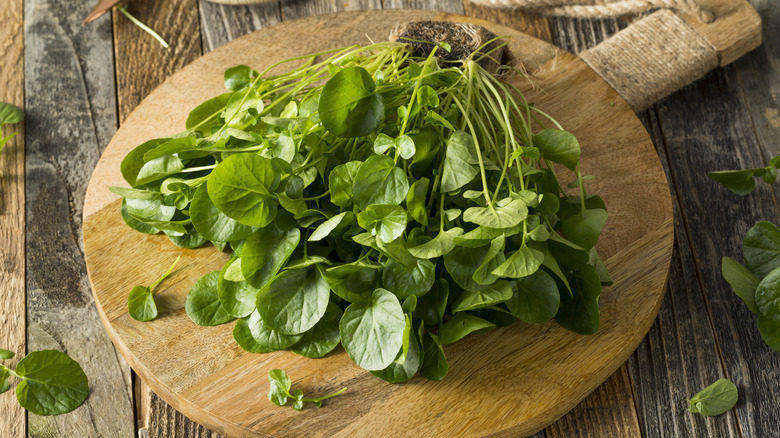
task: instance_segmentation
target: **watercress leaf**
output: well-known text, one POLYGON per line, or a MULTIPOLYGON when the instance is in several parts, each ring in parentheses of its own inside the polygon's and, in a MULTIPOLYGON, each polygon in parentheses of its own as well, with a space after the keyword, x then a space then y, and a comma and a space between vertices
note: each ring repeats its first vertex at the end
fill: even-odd
POLYGON ((526 277, 538 271, 544 259, 544 253, 524 245, 508 257, 505 262, 492 271, 492 273, 501 277, 518 278, 526 277))
POLYGON ((421 106, 426 106, 435 108, 439 106, 440 102, 438 95, 434 89, 428 85, 423 85, 418 89, 417 94, 417 103, 421 106))
POLYGON ((551 161, 562 164, 571 170, 574 170, 579 162, 581 150, 576 137, 567 131, 555 129, 546 129, 533 136, 532 140, 533 146, 538 148, 541 152, 543 156, 551 161))
POLYGON ((155 319, 158 315, 158 311, 151 289, 146 286, 135 286, 128 296, 128 312, 132 318, 138 321, 149 321, 155 319))
POLYGON ((269 400, 278 406, 282 406, 286 404, 288 400, 289 392, 291 385, 290 379, 284 370, 277 369, 270 370, 268 375, 269 381, 269 391, 268 396, 269 400))
POLYGON ((574 214, 566 218, 562 222, 562 230, 565 237, 574 243, 585 249, 589 249, 594 247, 603 228, 607 219, 607 214, 606 210, 598 209, 583 209, 580 214, 574 214))
POLYGON ((265 323, 257 311, 253 311, 249 316, 239 319, 234 327, 233 334, 234 338, 237 342, 244 350, 255 353, 266 353, 283 349, 288 348, 295 344, 301 339, 302 335, 286 335, 274 330, 265 323))
POLYGON ((171 241, 176 245, 182 248, 189 249, 194 249, 202 246, 208 241, 201 235, 200 235, 190 223, 184 226, 185 233, 182 236, 175 233, 167 233, 171 241))
POLYGON ((403 169, 396 167, 393 159, 385 155, 372 155, 366 161, 362 163, 354 179, 352 191, 354 195, 353 201, 360 209, 365 209, 372 204, 398 205, 405 199, 409 189, 408 181, 403 169))
POLYGON ((169 140, 169 138, 160 138, 148 141, 138 146, 128 153, 123 159, 120 166, 121 173, 130 186, 135 187, 140 184, 137 183, 137 177, 141 169, 146 163, 143 158, 146 153, 169 140))
POLYGON ((257 288, 262 288, 276 275, 289 259, 300 240, 300 231, 297 227, 285 232, 280 232, 273 225, 261 229, 251 235, 246 241, 242 254, 242 262, 241 266, 243 275, 251 285, 257 288))
POLYGON ((755 314, 760 315, 760 312, 755 300, 755 294, 760 282, 750 271, 737 261, 728 257, 722 257, 722 267, 721 271, 724 278, 731 286, 735 294, 740 297, 751 311, 755 314))
POLYGON ((109 186, 109 190, 113 193, 125 198, 143 200, 152 201, 163 200, 163 194, 159 192, 155 191, 138 189, 128 188, 121 187, 109 186))
POLYGON ((260 290, 257 296, 257 308, 260 315, 267 325, 283 334, 292 335, 301 334, 312 328, 323 316, 327 308, 330 295, 330 288, 315 266, 310 266, 305 268, 285 271, 275 277, 264 287, 260 290))
POLYGON ((219 121, 219 116, 230 99, 233 93, 226 93, 205 101, 190 112, 184 125, 188 131, 197 127, 197 131, 201 133, 208 133, 211 127, 219 121))
POLYGON ((543 323, 548 321, 556 315, 560 304, 560 296, 557 285, 551 276, 540 270, 528 276, 511 282, 513 293, 512 297, 506 302, 507 307, 514 316, 528 323, 543 323))
POLYGON ((454 131, 447 142, 447 147, 442 171, 441 192, 451 192, 456 190, 473 180, 479 172, 477 166, 476 149, 472 136, 463 131, 454 131))
POLYGON ((273 157, 278 158, 287 162, 291 162, 297 152, 295 142, 288 132, 282 132, 277 139, 271 142, 271 149, 273 157))
POLYGON ((778 170, 774 167, 768 167, 767 169, 766 167, 766 172, 762 177, 763 181, 768 184, 773 184, 776 182, 778 174, 777 171, 778 170))
POLYGON ((324 356, 331 351, 340 343, 339 322, 343 314, 342 310, 335 303, 329 303, 323 316, 311 329, 304 333, 299 341, 291 347, 292 351, 302 356, 310 358, 319 358, 324 356))
POLYGON ((416 149, 415 144, 412 138, 406 135, 402 135, 394 140, 396 148, 401 158, 405 159, 409 159, 413 157, 416 153, 416 149))
POLYGON ((449 365, 447 361, 439 339, 436 335, 430 334, 426 334, 423 343, 423 359, 420 370, 420 374, 427 379, 435 381, 440 381, 445 377, 448 371, 449 365))
POLYGON ((297 400, 293 403, 292 408, 299 411, 303 409, 303 401, 299 400, 297 400))
POLYGON ((123 199, 121 210, 121 216, 125 223, 133 229, 142 233, 147 234, 158 234, 160 230, 137 219, 129 214, 127 207, 127 199, 123 199))
POLYGON ((359 137, 367 135, 376 129, 384 118, 385 108, 382 96, 375 93, 376 86, 370 74, 364 69, 360 67, 346 67, 341 70, 326 83, 321 92, 318 106, 318 110, 322 124, 328 131, 339 137, 359 137))
POLYGON ((448 253, 444 255, 444 261, 446 269, 458 285, 467 290, 478 291, 487 287, 478 283, 474 280, 474 275, 479 268, 486 259, 490 251, 490 247, 484 246, 476 248, 472 248, 457 246, 448 253))
POLYGON ((200 326, 214 326, 228 322, 233 320, 233 316, 226 311, 219 300, 218 289, 218 285, 219 271, 214 271, 205 275, 192 286, 187 296, 185 304, 185 311, 189 318, 196 324, 200 326))
POLYGON ((11 124, 15 124, 21 122, 24 118, 24 113, 22 109, 12 104, 4 102, 0 102, 0 125, 11 124))
POLYGON ((374 152, 377 154, 383 154, 391 148, 395 147, 395 140, 384 133, 380 133, 375 140, 373 146, 374 152))
POLYGON ((363 163, 359 161, 351 161, 344 164, 339 165, 334 168, 329 175, 329 187, 331 192, 330 197, 332 203, 339 206, 344 207, 348 206, 352 202, 353 192, 353 185, 359 169, 363 163))
POLYGON ((0 395, 10 389, 10 385, 7 379, 10 377, 10 373, 9 369, 3 366, 0 366, 0 395))
POLYGON ((396 360, 392 362, 385 368, 381 370, 369 371, 375 376, 390 383, 398 383, 410 380, 419 370, 421 363, 421 354, 419 342, 416 335, 410 332, 408 352, 402 364, 396 360))
POLYGON ((427 326, 433 326, 439 323, 442 319, 444 315, 448 299, 449 291, 449 285, 446 279, 441 278, 435 281, 430 291, 426 294, 418 298, 415 310, 414 315, 420 318, 427 326))
MULTIPOLYGON (((225 128, 235 128, 234 133, 245 133, 244 129, 248 125, 253 124, 257 117, 264 110, 264 102, 256 90, 249 88, 245 88, 234 93, 229 100, 222 114, 226 122, 225 128)), ((226 134, 228 130, 224 129, 221 134, 226 134)))
POLYGON ((170 175, 181 172, 184 168, 183 162, 176 155, 164 155, 147 162, 139 169, 135 183, 137 185, 143 185, 158 180, 162 179, 170 175))
POLYGON ((698 413, 707 416, 714 416, 722 414, 732 409, 736 404, 738 400, 738 394, 736 385, 728 379, 723 378, 718 380, 695 395, 689 402, 689 411, 693 413, 698 413))
POLYGON ((273 192, 279 184, 279 176, 273 170, 270 159, 254 154, 236 154, 228 157, 214 168, 209 178, 207 185, 209 197, 216 207, 227 216, 243 224, 258 227, 264 227, 271 223, 276 214, 277 202, 273 197, 273 192))
POLYGON ((485 227, 478 227, 468 232, 453 238, 454 243, 459 246, 469 247, 474 248, 483 246, 488 244, 497 237, 504 234, 504 230, 495 228, 485 227))
POLYGON ((252 83, 259 75, 259 73, 250 67, 245 65, 239 65, 227 69, 224 74, 224 84, 226 89, 235 92, 245 88, 252 84, 252 83))
POLYGON ((256 297, 259 290, 245 281, 233 282, 224 277, 231 265, 239 259, 233 256, 226 264, 220 273, 218 280, 218 294, 220 302, 226 311, 233 316, 240 318, 246 317, 254 311, 256 307, 256 297))
POLYGON ((343 212, 337 215, 336 215, 322 223, 313 231, 308 240, 312 242, 321 240, 329 235, 335 228, 339 226, 349 212, 343 212))
POLYGON ((600 323, 598 304, 601 291, 601 284, 597 273, 591 265, 585 265, 582 269, 575 273, 570 283, 573 297, 561 300, 559 310, 555 317, 560 325, 574 332, 581 334, 592 334, 597 333, 600 323))
POLYGON ((482 290, 475 291, 463 290, 452 303, 451 308, 453 313, 470 310, 483 308, 507 301, 512 297, 513 292, 509 282, 503 280, 499 280, 492 284, 485 286, 482 290))
POLYGON ((349 264, 344 264, 325 269, 320 268, 321 274, 335 294, 344 299, 350 302, 366 301, 371 299, 373 291, 379 278, 379 270, 383 267, 380 265, 371 265, 361 262, 356 262, 349 264))
POLYGON ((16 390, 16 395, 20 405, 32 413, 40 415, 59 415, 72 411, 83 403, 89 394, 89 386, 87 377, 78 363, 62 352, 53 350, 32 351, 18 363, 15 372, 23 381, 18 384, 16 390))
MULTIPOLYGON (((196 136, 187 136, 185 137, 173 138, 152 149, 144 154, 144 160, 148 163, 153 160, 167 156, 195 149, 195 144, 196 136)), ((142 173, 146 167, 146 165, 141 170, 142 173)))
POLYGON ((780 353, 780 321, 761 315, 758 316, 758 327, 761 335, 766 344, 776 351, 780 353))
POLYGON ((476 316, 463 312, 455 314, 451 319, 441 326, 438 332, 443 345, 453 343, 472 333, 479 334, 488 332, 495 328, 495 324, 484 320, 476 316))
POLYGON ((4 349, 0 348, 0 360, 5 360, 13 358, 15 355, 15 353, 11 351, 4 349))
POLYGON ((426 195, 428 188, 429 182, 428 178, 422 178, 412 184, 406 198, 406 203, 407 209, 412 218, 423 225, 428 225, 428 214, 425 205, 426 195))
POLYGON ((125 198, 125 203, 128 214, 137 219, 144 220, 166 222, 171 220, 176 212, 176 208, 171 206, 164 205, 161 200, 149 200, 125 198))
POLYGON ((738 195, 746 195, 752 192, 755 188, 755 181, 753 178, 755 169, 749 169, 745 170, 733 170, 717 171, 708 173, 709 178, 717 182, 729 190, 738 195))
POLYGON ((492 228, 510 228, 519 224, 526 219, 528 212, 526 204, 521 199, 516 199, 503 206, 498 206, 492 205, 485 207, 470 207, 464 213, 463 219, 468 222, 471 222, 481 226, 492 228))
POLYGON ((750 270, 757 278, 761 279, 766 276, 770 272, 780 265, 780 229, 771 222, 761 221, 748 230, 743 241, 743 251, 745 263, 750 270))
POLYGON ((604 262, 598 254, 595 247, 590 249, 589 254, 589 259, 588 264, 594 267, 596 271, 603 286, 609 286, 613 284, 613 280, 607 270, 606 266, 604 262))
POLYGON ((395 295, 388 291, 380 288, 373 292, 371 300, 354 303, 347 307, 340 322, 340 329, 342 344, 350 357, 358 366, 368 370, 381 370, 387 367, 395 358, 402 346, 405 323, 405 318, 400 304, 395 295))
POLYGON ((455 239, 459 236, 463 234, 463 228, 456 227, 445 231, 443 230, 433 239, 421 245, 415 247, 409 248, 409 251, 413 256, 424 259, 432 259, 440 257, 450 252, 455 246, 455 239))
POLYGON ((439 114, 431 110, 429 110, 424 118, 425 122, 435 126, 440 126, 450 130, 451 131, 455 131, 455 129, 450 122, 439 114))
POLYGON ((480 285, 489 285, 495 282, 500 277, 492 273, 507 260, 506 259, 503 251, 505 243, 505 239, 504 235, 500 235, 491 241, 487 254, 471 278, 480 285))
POLYGON ((544 215, 551 215, 557 213, 560 208, 560 199, 557 195, 547 192, 542 193, 542 198, 539 203, 535 208, 535 211, 544 215))
POLYGON ((407 224, 407 215, 403 208, 397 205, 373 204, 368 206, 365 210, 357 214, 357 221, 360 226, 373 234, 376 234, 381 241, 387 243, 394 241, 403 234, 407 224))
POLYGON ((755 303, 761 315, 780 322, 780 266, 765 276, 761 281, 755 291, 755 303))
POLYGON ((417 301, 417 296, 415 295, 410 295, 403 301, 402 306, 403 312, 406 314, 410 314, 416 309, 417 301))
POLYGON ((190 207, 190 215, 194 228, 205 238, 211 241, 228 242, 242 240, 246 239, 252 232, 255 228, 243 224, 229 217, 220 211, 211 201, 205 183, 195 191, 190 207))
POLYGON ((382 281, 385 288, 394 293, 401 301, 412 295, 421 296, 428 292, 431 288, 435 280, 435 267, 433 263, 428 260, 418 260, 416 266, 411 269, 404 265, 393 260, 389 260, 382 272, 382 281))

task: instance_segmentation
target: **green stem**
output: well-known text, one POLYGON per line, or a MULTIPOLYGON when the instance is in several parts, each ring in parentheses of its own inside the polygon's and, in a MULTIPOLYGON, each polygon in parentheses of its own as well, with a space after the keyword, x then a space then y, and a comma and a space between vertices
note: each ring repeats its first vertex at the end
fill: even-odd
POLYGON ((173 270, 179 261, 181 257, 182 256, 178 256, 177 258, 167 271, 167 272, 149 287, 150 291, 151 291, 165 279, 173 270))
POLYGON ((132 22, 153 37, 166 49, 170 47, 168 43, 158 34, 153 30, 147 26, 128 12, 125 5, 123 5, 116 8, 132 22))

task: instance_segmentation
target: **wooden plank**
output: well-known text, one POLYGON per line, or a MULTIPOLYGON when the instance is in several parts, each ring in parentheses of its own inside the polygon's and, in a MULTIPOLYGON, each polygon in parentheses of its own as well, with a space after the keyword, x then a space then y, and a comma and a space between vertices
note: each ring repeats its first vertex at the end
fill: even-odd
POLYGON ((427 9, 460 14, 464 14, 464 6, 462 0, 444 0, 440 1, 436 0, 382 0, 382 7, 386 9, 427 9))
MULTIPOLYGON (((777 200, 770 188, 763 183, 749 196, 741 197, 724 189, 707 177, 707 171, 764 166, 766 162, 761 152, 734 66, 729 66, 712 72, 699 81, 666 99, 656 106, 663 137, 663 149, 668 157, 672 179, 676 188, 693 257, 695 272, 704 294, 694 304, 708 308, 716 335, 718 350, 725 365, 725 375, 734 381, 741 391, 737 411, 739 429, 744 437, 763 436, 780 422, 780 411, 775 406, 777 383, 780 379, 780 356, 763 342, 755 325, 755 317, 732 291, 721 275, 720 257, 728 256, 741 260, 741 243, 745 232, 759 220, 778 220, 777 200)), ((730 421, 726 415, 712 421, 730 421)), ((690 355, 690 346, 686 344, 686 350, 690 355)))
MULTIPOLYGON (((671 186, 675 207, 675 247, 667 294, 657 319, 646 338, 629 361, 643 435, 647 437, 665 436, 732 437, 741 436, 733 414, 710 419, 687 412, 687 399, 725 374, 718 351, 710 314, 702 302, 705 296, 697 277, 694 255, 691 249, 675 186, 671 186)), ((652 108, 644 113, 644 122, 660 153, 660 157, 668 175, 670 166, 665 151, 664 139, 655 112, 652 108)))
POLYGON ((761 18, 747 0, 698 0, 699 4, 715 14, 715 20, 709 23, 705 23, 697 17, 686 14, 679 14, 717 51, 720 66, 728 65, 755 48, 761 43, 761 18))
MULTIPOLYGON (((3 363, 13 369, 26 352, 25 273, 25 249, 24 245, 25 221, 24 207, 25 203, 24 152, 24 136, 23 123, 6 127, 0 136, 6 136, 15 131, 19 131, 15 138, 6 144, 0 157, 0 279, 0 343, 0 347, 15 352, 17 357, 3 363)), ((24 83, 23 79, 24 61, 23 0, 10 0, 0 12, 0 44, 0 101, 24 107, 24 83)), ((24 409, 19 405, 12 390, 0 395, 0 430, 10 438, 21 438, 26 436, 26 418, 24 409)))
POLYGON ((759 144, 767 160, 776 155, 780 155, 780 144, 777 140, 780 135, 780 42, 780 7, 776 1, 770 0, 753 0, 752 3, 761 15, 763 23, 763 36, 764 44, 735 63, 737 67, 737 74, 741 84, 757 135, 759 144))
POLYGON ((469 0, 464 1, 464 14, 470 16, 505 25, 548 42, 553 42, 550 25, 547 19, 536 14, 531 14, 516 10, 500 8, 495 8, 477 4, 469 0))
POLYGON ((30 436, 97 436, 128 437, 134 435, 128 367, 116 353, 100 321, 88 283, 81 245, 82 210, 87 183, 102 149, 116 130, 116 109, 111 40, 111 20, 107 17, 82 28, 80 24, 92 5, 87 2, 63 2, 51 0, 26 0, 25 5, 25 45, 26 169, 26 247, 27 333, 28 351, 52 348, 64 351, 81 364, 90 379, 90 395, 85 404, 71 413, 55 417, 44 417, 28 414, 28 428, 30 436))
POLYGON ((201 40, 200 36, 197 0, 172 0, 168 1, 138 0, 128 4, 128 11, 134 16, 157 32, 171 46, 168 50, 115 9, 113 13, 114 21, 114 45, 116 56, 116 72, 120 121, 124 121, 128 113, 152 90, 171 74, 201 55, 201 40))
POLYGON ((203 53, 208 52, 234 39, 256 30, 281 22, 281 15, 280 2, 276 1, 261 4, 241 6, 232 6, 214 3, 207 0, 200 0, 199 6, 200 12, 201 33, 203 42, 203 53))
POLYGON ((328 0, 309 0, 305 1, 281 1, 281 12, 283 21, 288 21, 315 15, 322 15, 345 10, 357 10, 378 9, 382 7, 382 0, 360 0, 350 1, 328 0))

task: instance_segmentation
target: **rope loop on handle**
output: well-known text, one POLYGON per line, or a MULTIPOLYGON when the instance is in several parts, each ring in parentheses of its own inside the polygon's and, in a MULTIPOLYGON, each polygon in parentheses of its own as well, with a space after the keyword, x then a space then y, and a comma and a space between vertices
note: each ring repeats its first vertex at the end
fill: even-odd
POLYGON ((695 0, 473 0, 476 4, 499 8, 522 9, 527 11, 550 16, 563 16, 575 18, 604 18, 638 14, 653 9, 662 8, 696 15, 700 20, 706 23, 710 23, 716 18, 713 12, 703 7, 695 0))

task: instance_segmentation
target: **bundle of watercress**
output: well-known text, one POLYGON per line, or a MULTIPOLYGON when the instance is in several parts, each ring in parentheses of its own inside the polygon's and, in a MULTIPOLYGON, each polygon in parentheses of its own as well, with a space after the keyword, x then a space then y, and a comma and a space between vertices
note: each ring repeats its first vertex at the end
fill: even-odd
POLYGON ((237 319, 233 334, 241 348, 261 353, 288 348, 304 357, 322 357, 341 343, 353 362, 384 380, 400 383, 419 372, 428 379, 441 380, 449 369, 442 345, 519 320, 539 324, 554 318, 566 329, 589 335, 599 328, 598 300, 603 286, 611 281, 594 247, 608 215, 600 197, 586 194, 579 164, 580 148, 576 138, 541 110, 527 103, 513 84, 487 73, 478 62, 492 51, 478 51, 458 64, 439 60, 434 53, 450 47, 441 43, 425 58, 414 57, 408 44, 386 42, 363 47, 355 46, 288 60, 303 64, 273 77, 239 65, 224 72, 227 92, 205 102, 190 112, 184 132, 142 143, 125 157, 120 168, 131 189, 111 188, 124 197, 121 214, 129 226, 143 233, 165 233, 177 245, 190 249, 209 242, 232 255, 222 270, 206 274, 192 288, 185 303, 188 316, 198 325, 217 325, 237 319))

